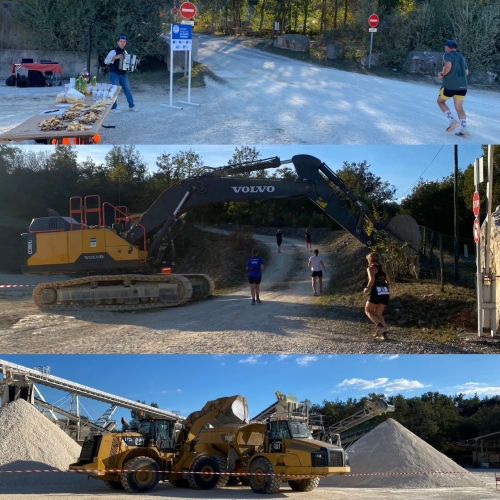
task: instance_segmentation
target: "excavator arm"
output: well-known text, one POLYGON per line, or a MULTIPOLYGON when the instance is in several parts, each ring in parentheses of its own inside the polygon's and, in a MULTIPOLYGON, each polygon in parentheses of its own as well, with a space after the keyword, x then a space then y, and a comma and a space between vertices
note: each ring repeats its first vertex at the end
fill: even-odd
MULTIPOLYGON (((235 201, 275 199, 306 196, 329 216, 366 246, 375 244, 375 236, 367 234, 364 225, 365 218, 369 220, 376 229, 384 227, 376 222, 366 206, 349 190, 341 180, 327 165, 311 155, 296 155, 290 160, 282 161, 276 157, 254 162, 248 162, 214 169, 200 176, 185 180, 164 191, 159 197, 132 227, 124 235, 125 239, 133 245, 139 245, 144 239, 144 230, 149 241, 149 255, 154 256, 163 240, 173 233, 174 228, 182 217, 190 210, 215 203, 235 201), (293 162, 297 175, 297 180, 241 177, 241 174, 278 167, 293 162), (360 217, 355 217, 343 203, 335 190, 340 190, 360 207, 360 217)), ((409 232, 392 231, 393 237, 402 244, 409 239, 404 237, 410 233, 410 246, 418 252, 419 242, 415 241, 419 231, 414 230, 409 232)))

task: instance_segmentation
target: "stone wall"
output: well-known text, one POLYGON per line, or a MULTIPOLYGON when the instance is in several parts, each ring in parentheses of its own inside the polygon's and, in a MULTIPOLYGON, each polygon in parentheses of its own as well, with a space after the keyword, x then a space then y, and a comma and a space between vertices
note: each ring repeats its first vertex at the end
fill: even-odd
MULTIPOLYGON (((500 291, 498 288, 500 285, 500 205, 492 214, 491 236, 490 249, 490 265, 492 273, 496 274, 496 285, 497 289, 496 292, 497 330, 500 326, 500 291)), ((481 257, 482 261, 480 265, 484 266, 484 247, 486 224, 484 221, 481 228, 481 257)))
POLYGON ((308 52, 310 48, 310 38, 309 36, 294 34, 286 34, 288 35, 278 36, 274 43, 274 47, 296 51, 304 52, 308 52))
POLYGON ((408 56, 408 72, 411 74, 416 74, 432 76, 436 76, 443 69, 443 58, 444 52, 418 51, 411 51, 408 56))
MULTIPOLYGON (((36 62, 42 59, 51 60, 61 64, 63 71, 62 78, 69 79, 70 77, 74 77, 80 74, 81 70, 87 66, 87 53, 68 52, 29 50, 3 49, 0 53, 0 79, 4 80, 11 75, 11 68, 13 63, 19 62, 24 58, 31 58, 36 62)), ((98 65, 97 56, 91 57, 91 74, 96 74, 98 65)), ((61 78, 59 74, 57 78, 61 78)))
POLYGON ((327 54, 327 59, 332 60, 338 59, 342 59, 344 54, 344 50, 342 46, 335 44, 328 44, 326 48, 327 54))

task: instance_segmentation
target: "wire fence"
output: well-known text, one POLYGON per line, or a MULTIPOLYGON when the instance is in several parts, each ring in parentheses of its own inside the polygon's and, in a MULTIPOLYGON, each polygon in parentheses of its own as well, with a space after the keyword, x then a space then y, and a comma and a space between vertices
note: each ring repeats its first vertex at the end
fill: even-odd
POLYGON ((447 236, 432 230, 423 226, 419 226, 421 238, 420 257, 420 272, 422 278, 434 279, 440 283, 442 274, 444 282, 453 283, 470 287, 475 287, 476 265, 476 246, 473 239, 458 237, 458 258, 455 262, 455 238, 452 236, 447 236))

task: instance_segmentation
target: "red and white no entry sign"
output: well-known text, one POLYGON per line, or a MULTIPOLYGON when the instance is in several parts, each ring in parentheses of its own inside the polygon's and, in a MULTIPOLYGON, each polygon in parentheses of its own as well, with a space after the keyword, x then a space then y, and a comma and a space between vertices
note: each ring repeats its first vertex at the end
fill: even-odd
POLYGON ((479 216, 480 208, 480 197, 478 192, 476 191, 473 196, 473 213, 475 217, 478 217, 479 216))
POLYGON ((375 14, 371 14, 368 20, 369 27, 377 27, 379 23, 379 16, 375 14))
POLYGON ((473 235, 475 243, 479 243, 480 239, 480 224, 478 219, 475 219, 473 225, 473 235))
POLYGON ((177 15, 178 13, 178 9, 174 7, 174 8, 171 9, 171 13, 174 15, 177 15))
POLYGON ((180 13, 184 18, 189 19, 193 19, 196 14, 196 7, 193 3, 189 2, 184 2, 180 7, 180 13))

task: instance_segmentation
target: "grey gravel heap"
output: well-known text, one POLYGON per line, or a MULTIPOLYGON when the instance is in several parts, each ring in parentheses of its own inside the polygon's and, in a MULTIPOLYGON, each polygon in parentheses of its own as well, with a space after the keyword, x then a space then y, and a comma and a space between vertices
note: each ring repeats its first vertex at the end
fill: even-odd
POLYGON ((453 461, 441 453, 393 419, 388 419, 356 442, 347 450, 352 474, 384 474, 384 475, 351 476, 339 476, 322 480, 321 484, 328 482, 328 486, 352 488, 406 488, 475 487, 484 487, 483 483, 453 461), (397 474, 403 472, 423 473, 441 471, 449 474, 415 474, 411 475, 397 474), (384 473, 397 473, 391 476, 384 473))

